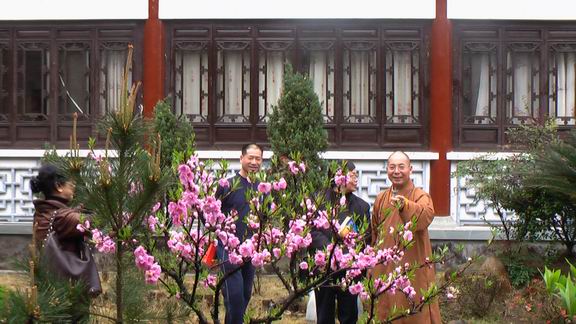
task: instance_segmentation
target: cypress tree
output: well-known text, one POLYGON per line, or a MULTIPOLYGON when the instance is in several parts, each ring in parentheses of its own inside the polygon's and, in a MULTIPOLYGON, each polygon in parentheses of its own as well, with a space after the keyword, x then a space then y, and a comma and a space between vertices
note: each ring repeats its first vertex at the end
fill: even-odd
POLYGON ((321 107, 318 97, 314 91, 312 83, 308 77, 293 71, 291 66, 287 64, 284 78, 283 91, 277 105, 273 108, 268 125, 267 131, 272 150, 277 157, 285 156, 294 158, 298 152, 310 169, 317 171, 323 164, 318 154, 326 150, 328 146, 327 135, 324 125, 321 107))

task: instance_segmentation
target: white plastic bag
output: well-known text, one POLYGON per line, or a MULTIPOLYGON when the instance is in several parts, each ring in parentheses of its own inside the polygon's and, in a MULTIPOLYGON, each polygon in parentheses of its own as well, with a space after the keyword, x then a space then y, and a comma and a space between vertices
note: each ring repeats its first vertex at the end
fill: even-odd
POLYGON ((314 290, 311 290, 308 295, 308 299, 306 311, 306 319, 307 323, 316 323, 317 321, 316 307, 315 296, 314 290))

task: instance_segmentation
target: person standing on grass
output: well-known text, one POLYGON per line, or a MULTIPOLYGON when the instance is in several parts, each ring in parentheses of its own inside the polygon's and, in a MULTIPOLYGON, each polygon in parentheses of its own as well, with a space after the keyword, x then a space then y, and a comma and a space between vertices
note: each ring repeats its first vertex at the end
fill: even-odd
MULTIPOLYGON (((243 145, 241 152, 240 160, 241 168, 234 177, 228 179, 228 183, 231 184, 237 179, 239 183, 237 190, 231 191, 229 184, 227 187, 219 186, 216 195, 217 198, 221 199, 221 211, 225 214, 230 214, 233 210, 237 212, 236 229, 236 235, 241 242, 248 236, 248 229, 244 219, 250 213, 250 207, 249 203, 246 199, 246 192, 251 189, 256 191, 259 183, 251 183, 248 177, 250 173, 258 172, 261 167, 263 159, 263 151, 262 147, 254 143, 243 145)), ((217 253, 218 260, 222 265, 222 271, 226 274, 233 272, 225 281, 222 289, 224 297, 224 302, 226 311, 225 320, 225 324, 241 324, 252 294, 252 288, 255 275, 255 267, 249 262, 243 264, 239 266, 231 264, 228 260, 228 254, 222 244, 218 244, 217 253)))
MULTIPOLYGON (((315 295, 317 322, 319 324, 334 324, 336 316, 341 324, 355 324, 358 319, 358 312, 357 295, 354 295, 347 290, 343 290, 337 283, 343 276, 338 276, 324 285, 314 290, 315 295)), ((333 205, 340 200, 341 195, 345 195, 346 203, 344 210, 338 216, 339 223, 347 222, 347 224, 342 224, 342 228, 346 228, 346 231, 356 231, 364 226, 362 224, 368 224, 368 229, 365 233, 364 242, 369 244, 370 205, 354 193, 358 188, 358 176, 355 166, 352 162, 346 162, 345 166, 347 178, 346 183, 340 186, 333 184, 332 188, 326 194, 327 200, 333 205)), ((325 249, 328 244, 332 243, 332 234, 330 229, 323 230, 314 230, 311 232, 312 238, 311 250, 313 253, 317 250, 325 249)), ((340 234, 342 239, 346 237, 347 233, 341 230, 340 234)))
MULTIPOLYGON (((405 225, 415 219, 416 225, 413 235, 413 246, 405 251, 404 256, 398 264, 425 264, 426 260, 432 253, 431 244, 428 232, 428 226, 432 223, 435 213, 431 197, 423 189, 415 187, 410 177, 412 173, 412 167, 410 159, 407 154, 401 151, 396 151, 390 155, 387 165, 387 175, 392 184, 392 187, 379 193, 375 201, 372 222, 372 245, 377 249, 392 248, 395 244, 394 236, 389 234, 390 228, 396 228, 400 224, 405 225), (386 217, 385 210, 392 210, 386 217)), ((385 293, 378 298, 378 307, 377 311, 379 320, 385 321, 394 306, 406 309, 411 306, 406 295, 398 291, 394 295, 385 293)), ((398 323, 417 323, 421 324, 432 323, 441 323, 439 304, 435 301, 426 305, 419 313, 394 322, 398 323)), ((435 272, 433 267, 424 267, 415 271, 415 278, 411 282, 416 294, 414 299, 415 303, 419 303, 421 295, 421 290, 427 290, 431 284, 435 282, 435 272)), ((396 264, 378 265, 371 271, 372 278, 377 278, 382 275, 386 275, 393 271, 396 264)))

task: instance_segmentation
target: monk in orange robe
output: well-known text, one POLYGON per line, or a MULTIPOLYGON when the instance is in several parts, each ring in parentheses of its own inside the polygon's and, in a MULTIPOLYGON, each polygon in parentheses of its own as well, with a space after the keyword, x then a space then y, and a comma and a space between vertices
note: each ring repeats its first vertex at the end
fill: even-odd
MULTIPOLYGON (((389 234, 390 226, 396 229, 399 224, 406 224, 416 217, 416 227, 413 234, 414 245, 406 250, 403 258, 399 264, 379 265, 372 269, 371 274, 374 279, 388 274, 396 267, 408 263, 423 264, 432 252, 428 229, 434 217, 434 208, 430 195, 423 190, 415 187, 410 177, 412 170, 410 159, 404 152, 398 151, 390 155, 387 166, 387 175, 392 183, 392 187, 379 193, 375 201, 372 222, 372 245, 379 249, 389 248, 395 245, 393 234, 389 234), (385 213, 388 209, 391 213, 385 213)), ((377 303, 377 316, 381 321, 385 321, 394 305, 406 309, 410 307, 408 299, 402 292, 398 291, 393 295, 386 293, 379 296, 377 303)), ((420 313, 406 317, 393 323, 416 323, 420 324, 431 323, 441 323, 439 304, 435 301, 425 306, 420 313)), ((426 290, 435 280, 435 272, 433 268, 424 267, 415 271, 415 277, 411 282, 417 296, 413 299, 416 304, 420 303, 421 289, 426 290)))

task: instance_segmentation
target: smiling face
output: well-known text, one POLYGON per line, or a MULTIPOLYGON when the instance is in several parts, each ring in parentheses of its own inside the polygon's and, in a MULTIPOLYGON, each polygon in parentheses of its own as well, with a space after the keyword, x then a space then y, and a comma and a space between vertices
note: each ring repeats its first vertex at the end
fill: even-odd
POLYGON ((245 177, 251 172, 255 172, 259 171, 262 163, 262 155, 263 153, 258 147, 252 146, 247 148, 245 154, 242 154, 240 158, 241 168, 240 174, 245 177))
POLYGON ((403 189, 410 181, 410 176, 412 172, 412 167, 409 159, 404 153, 400 152, 395 152, 389 157, 387 167, 387 173, 388 177, 392 183, 393 187, 398 190, 403 189))
POLYGON ((343 192, 347 194, 347 193, 351 193, 357 191, 358 187, 358 175, 356 170, 351 170, 353 171, 348 171, 347 175, 348 179, 343 189, 343 192))

